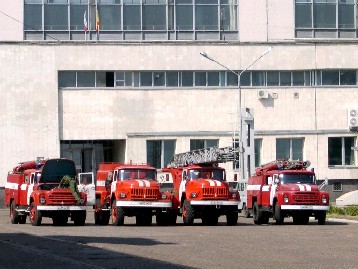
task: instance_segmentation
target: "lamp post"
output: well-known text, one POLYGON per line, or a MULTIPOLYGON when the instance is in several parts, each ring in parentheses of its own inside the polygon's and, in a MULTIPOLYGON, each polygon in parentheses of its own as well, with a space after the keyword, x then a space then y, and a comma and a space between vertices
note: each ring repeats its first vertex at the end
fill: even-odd
POLYGON ((200 52, 200 55, 206 58, 211 61, 212 61, 221 66, 227 70, 235 74, 238 78, 238 89, 239 93, 238 100, 238 106, 239 128, 239 161, 240 177, 241 181, 244 177, 244 152, 243 145, 242 128, 242 124, 241 103, 241 75, 263 57, 270 52, 272 48, 268 47, 265 51, 262 52, 258 58, 257 58, 245 68, 241 71, 240 72, 236 72, 232 70, 216 60, 211 57, 205 52, 200 52))

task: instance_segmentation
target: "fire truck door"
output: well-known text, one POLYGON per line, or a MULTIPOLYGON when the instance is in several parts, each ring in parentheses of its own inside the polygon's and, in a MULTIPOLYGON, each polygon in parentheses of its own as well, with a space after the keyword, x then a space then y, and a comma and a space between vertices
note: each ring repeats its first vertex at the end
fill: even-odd
POLYGON ((78 176, 79 182, 78 186, 78 190, 81 192, 85 192, 87 195, 87 205, 90 206, 95 204, 95 191, 94 176, 93 172, 88 172, 86 173, 79 173, 78 176))
POLYGON ((30 184, 28 185, 27 194, 27 205, 30 205, 30 197, 33 191, 35 180, 35 175, 36 177, 35 173, 31 173, 30 178, 30 184))
POLYGON ((279 179, 277 174, 275 174, 274 173, 273 178, 269 178, 269 185, 271 182, 270 198, 270 204, 272 207, 273 203, 273 200, 275 196, 277 185, 279 183, 279 179))
POLYGON ((180 202, 182 198, 182 194, 185 192, 186 188, 186 185, 188 178, 185 170, 184 172, 183 170, 182 179, 180 183, 179 190, 179 200, 180 202))

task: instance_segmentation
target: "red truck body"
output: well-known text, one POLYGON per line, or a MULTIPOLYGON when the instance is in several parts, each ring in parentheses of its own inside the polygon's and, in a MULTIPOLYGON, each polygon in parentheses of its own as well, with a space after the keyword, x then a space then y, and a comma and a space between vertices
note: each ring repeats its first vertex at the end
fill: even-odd
POLYGON ((125 216, 131 217, 135 215, 137 225, 150 225, 152 222, 152 216, 157 215, 170 209, 172 204, 168 196, 160 192, 159 184, 156 180, 157 174, 155 168, 145 164, 140 164, 106 163, 101 163, 97 172, 96 193, 96 202, 94 215, 96 224, 107 225, 112 215, 112 225, 123 225, 125 216))
POLYGON ((171 173, 173 181, 173 190, 171 190, 173 208, 169 213, 182 216, 184 224, 189 225, 193 224, 194 219, 201 218, 204 225, 217 225, 218 219, 221 215, 226 215, 228 225, 237 225, 238 213, 239 196, 238 192, 230 192, 226 178, 225 169, 217 166, 217 164, 188 164, 182 167, 163 168, 161 171, 171 173))
POLYGON ((268 223, 270 217, 274 218, 277 224, 282 224, 286 216, 292 216, 294 224, 307 224, 310 216, 315 217, 320 225, 325 224, 326 212, 329 208, 329 194, 320 190, 316 184, 315 173, 306 169, 310 162, 278 160, 263 166, 256 169, 255 175, 249 178, 247 188, 247 209, 253 213, 254 224, 264 224, 268 223))
POLYGON ((21 163, 13 169, 13 171, 8 173, 7 180, 5 187, 5 205, 10 206, 10 216, 12 224, 24 224, 28 215, 30 219, 31 224, 36 226, 40 225, 43 217, 49 217, 53 219, 54 225, 63 225, 67 223, 69 216, 74 221, 75 225, 84 225, 86 217, 86 193, 79 193, 83 203, 79 206, 70 189, 59 188, 59 184, 63 176, 68 175, 74 178, 76 177, 76 171, 74 162, 66 159, 54 159, 42 160, 32 161, 21 163))

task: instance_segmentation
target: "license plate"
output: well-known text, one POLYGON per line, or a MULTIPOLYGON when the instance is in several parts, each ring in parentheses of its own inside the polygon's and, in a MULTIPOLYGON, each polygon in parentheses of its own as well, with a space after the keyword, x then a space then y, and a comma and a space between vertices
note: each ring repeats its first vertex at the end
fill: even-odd
POLYGON ((224 203, 220 201, 212 201, 211 204, 214 205, 221 205, 224 203))
POLYGON ((311 209, 314 207, 307 205, 301 205, 301 208, 304 209, 311 209))

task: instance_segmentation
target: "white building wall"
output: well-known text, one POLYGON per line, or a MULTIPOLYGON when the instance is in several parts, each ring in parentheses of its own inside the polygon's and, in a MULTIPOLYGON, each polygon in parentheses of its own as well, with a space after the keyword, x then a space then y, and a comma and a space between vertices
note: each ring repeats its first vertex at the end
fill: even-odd
POLYGON ((2 25, 0 35, 0 41, 19 41, 23 40, 23 33, 24 25, 23 27, 24 15, 24 0, 2 0, 1 3, 0 21, 0 25, 2 25))

